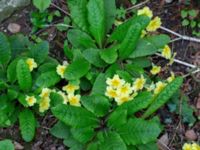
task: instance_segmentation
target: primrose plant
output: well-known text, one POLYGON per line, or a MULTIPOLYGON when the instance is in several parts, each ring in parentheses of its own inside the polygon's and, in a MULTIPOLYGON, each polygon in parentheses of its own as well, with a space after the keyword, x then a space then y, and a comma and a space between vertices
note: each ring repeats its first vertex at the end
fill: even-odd
POLYGON ((54 116, 59 120, 51 130, 53 135, 64 140, 64 144, 71 149, 76 150, 109 150, 113 149, 120 150, 127 150, 158 149, 156 145, 156 141, 162 130, 159 119, 154 113, 167 102, 180 87, 183 79, 175 76, 173 72, 167 80, 163 80, 154 77, 161 71, 161 66, 152 65, 148 57, 160 51, 164 58, 169 59, 169 65, 173 63, 173 59, 175 56, 168 45, 170 38, 166 35, 156 35, 155 32, 161 25, 161 21, 159 17, 153 17, 153 13, 147 6, 137 12, 137 14, 126 21, 114 26, 116 11, 115 0, 82 0, 81 2, 77 0, 68 0, 67 2, 73 22, 73 28, 67 31, 67 39, 64 44, 64 50, 65 54, 68 59, 68 63, 59 64, 57 67, 57 74, 68 83, 60 90, 56 90, 51 93, 51 98, 52 104, 51 110, 54 116))
POLYGON ((21 35, 15 35, 10 37, 6 37, 3 33, 0 33, 0 127, 8 127, 12 125, 19 119, 19 123, 22 136, 24 140, 28 142, 32 140, 34 137, 36 125, 36 120, 35 113, 42 114, 48 109, 50 105, 49 92, 50 92, 49 87, 54 87, 61 79, 56 72, 56 68, 58 64, 56 60, 48 56, 49 47, 48 42, 44 41, 40 43, 36 44, 31 42, 25 37, 21 35))

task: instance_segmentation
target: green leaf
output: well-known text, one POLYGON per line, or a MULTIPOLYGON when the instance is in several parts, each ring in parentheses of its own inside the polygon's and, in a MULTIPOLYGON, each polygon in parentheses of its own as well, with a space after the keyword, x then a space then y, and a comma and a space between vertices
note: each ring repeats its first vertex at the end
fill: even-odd
POLYGON ((21 59, 21 60, 18 61, 16 68, 17 78, 19 86, 21 90, 26 91, 30 90, 32 86, 32 79, 30 71, 28 66, 25 62, 25 61, 21 59))
POLYGON ((118 133, 113 131, 108 131, 110 132, 106 132, 104 135, 104 138, 99 147, 102 150, 127 150, 127 148, 124 142, 118 133))
POLYGON ((104 95, 106 90, 106 85, 107 87, 106 83, 106 79, 104 74, 100 73, 96 79, 93 85, 93 86, 91 94, 93 95, 98 94, 96 95, 100 94, 98 95, 104 95))
POLYGON ((104 3, 105 7, 104 5, 105 9, 105 15, 106 21, 105 19, 106 25, 106 30, 108 33, 111 28, 115 20, 116 12, 116 7, 115 0, 104 0, 104 3))
POLYGON ((92 127, 96 127, 98 124, 98 119, 92 113, 81 107, 78 107, 67 105, 62 104, 52 108, 52 112, 56 118, 57 117, 60 120, 66 124, 75 128, 78 127, 86 127, 90 126, 92 129, 92 127))
POLYGON ((78 59, 71 63, 67 68, 64 75, 65 77, 65 79, 70 80, 76 80, 82 77, 87 74, 90 68, 90 65, 88 61, 83 58, 79 58, 81 59, 78 59))
POLYGON ((89 0, 87 7, 88 11, 88 15, 89 29, 92 35, 95 39, 100 47, 102 47, 102 45, 105 35, 106 30, 105 27, 105 16, 104 1, 102 0, 89 0))
POLYGON ((184 19, 182 22, 182 26, 188 26, 190 22, 188 21, 190 20, 184 19))
POLYGON ((144 30, 146 28, 150 21, 150 18, 149 17, 140 15, 141 16, 136 16, 135 18, 135 16, 127 21, 116 28, 109 38, 109 41, 115 41, 122 42, 126 36, 128 31, 130 27, 130 26, 134 25, 139 24, 141 25, 141 29, 144 30))
POLYGON ((109 100, 105 97, 101 95, 92 95, 90 96, 85 96, 81 97, 81 101, 83 105, 85 108, 93 113, 98 117, 103 117, 107 112, 108 114, 109 108, 110 110, 110 105, 109 100))
POLYGON ((43 42, 33 45, 31 45, 29 55, 32 59, 33 57, 35 61, 39 64, 43 63, 47 57, 49 52, 49 43, 47 41, 43 41, 43 42))
POLYGON ((1 32, 0 33, 0 64, 4 65, 8 65, 7 64, 9 61, 11 57, 11 50, 9 42, 6 36, 1 32))
POLYGON ((99 49, 95 49, 89 48, 91 49, 84 50, 83 54, 84 58, 96 67, 101 67, 99 68, 104 67, 105 67, 106 63, 100 58, 100 50, 99 49))
POLYGON ((67 35, 68 39, 75 49, 76 48, 85 49, 90 48, 94 48, 96 47, 94 42, 92 38, 86 33, 80 30, 76 29, 72 29, 68 31, 67 35))
POLYGON ((38 69, 38 70, 40 73, 44 73, 48 72, 55 71, 58 64, 56 63, 50 62, 49 62, 42 64, 38 69))
POLYGON ((0 143, 0 150, 14 150, 15 149, 13 144, 11 140, 1 140, 0 143))
POLYGON ((158 150, 158 147, 156 143, 146 143, 148 144, 140 145, 137 146, 138 150, 158 150))
POLYGON ((182 18, 186 18, 188 15, 188 11, 184 10, 181 11, 181 16, 182 18))
POLYGON ((197 12, 197 11, 193 9, 189 11, 188 12, 191 17, 196 17, 198 13, 197 12))
POLYGON ((160 50, 158 49, 161 49, 167 44, 171 41, 170 40, 169 36, 165 35, 160 34, 162 35, 157 35, 144 38, 139 40, 136 48, 129 57, 130 58, 134 58, 146 56, 154 54, 160 50))
POLYGON ((28 142, 32 141, 35 135, 36 124, 36 120, 34 116, 34 115, 31 110, 27 109, 23 110, 21 113, 20 111, 19 120, 20 129, 22 136, 22 138, 27 142, 28 142))
POLYGON ((13 83, 17 80, 16 69, 17 64, 20 59, 18 58, 14 59, 8 66, 7 71, 7 78, 9 82, 13 83))
POLYGON ((114 129, 118 128, 124 124, 127 123, 127 110, 125 109, 117 109, 113 111, 108 118, 108 123, 107 123, 110 128, 114 128, 114 129))
POLYGON ((161 131, 161 130, 158 123, 153 120, 147 121, 146 121, 142 119, 138 119, 134 118, 129 120, 128 123, 125 124, 118 129, 118 132, 126 144, 128 145, 132 144, 131 145, 145 144, 156 141, 161 131))
POLYGON ((106 63, 110 64, 114 64, 112 63, 116 62, 117 58, 118 58, 117 49, 116 47, 111 47, 113 48, 108 48, 104 50, 103 49, 100 53, 101 60, 102 58, 106 63))
POLYGON ((35 85, 38 87, 42 88, 47 87, 55 86, 61 79, 58 74, 54 71, 51 71, 43 73, 36 79, 36 81, 35 85))
POLYGON ((135 49, 137 45, 137 43, 140 37, 142 29, 140 24, 135 24, 131 26, 130 27, 123 41, 120 46, 119 51, 119 56, 121 59, 125 59, 125 58, 129 57, 129 56, 135 49))
POLYGON ((51 4, 51 0, 44 0, 46 1, 42 0, 33 0, 33 2, 34 6, 42 12, 46 10, 50 5, 51 4))
POLYGON ((178 77, 175 79, 170 83, 157 95, 153 101, 153 102, 150 106, 145 112, 143 116, 143 118, 146 118, 156 111, 161 107, 172 97, 175 92, 179 89, 183 82, 183 78, 179 77, 178 77))
POLYGON ((62 122, 60 121, 59 121, 50 129, 50 133, 57 138, 64 139, 65 139, 69 137, 71 133, 70 134, 70 130, 69 126, 68 126, 62 122))
POLYGON ((65 39, 64 44, 63 48, 64 46, 63 50, 64 48, 64 53, 68 60, 72 60, 73 58, 73 53, 71 49, 70 49, 68 44, 68 40, 66 40, 65 39))
POLYGON ((87 2, 87 0, 68 0, 67 2, 70 10, 70 14, 73 21, 75 25, 79 27, 82 30, 87 32, 88 30, 87 12, 87 6, 86 8, 87 2))
POLYGON ((54 107, 60 104, 63 104, 64 100, 62 96, 56 92, 51 92, 50 97, 51 101, 50 102, 52 107, 54 107))
POLYGON ((81 143, 85 143, 89 141, 93 138, 94 134, 95 134, 94 129, 91 128, 91 127, 88 127, 84 128, 72 128, 71 131, 72 136, 79 142, 81 143))
POLYGON ((143 92, 141 93, 131 101, 125 103, 118 107, 117 109, 122 110, 127 110, 127 114, 130 115, 131 115, 141 110, 146 108, 151 104, 152 100, 152 94, 149 92, 143 92))

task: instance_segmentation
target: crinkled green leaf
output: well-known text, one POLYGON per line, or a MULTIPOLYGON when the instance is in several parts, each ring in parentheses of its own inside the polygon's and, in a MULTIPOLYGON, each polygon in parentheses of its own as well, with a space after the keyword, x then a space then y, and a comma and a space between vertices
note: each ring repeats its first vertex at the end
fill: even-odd
POLYGON ((94 129, 90 127, 86 127, 84 128, 71 128, 71 133, 74 138, 81 143, 85 143, 91 140, 93 137, 95 133, 94 129))
POLYGON ((88 30, 87 12, 87 0, 67 0, 67 4, 68 4, 70 10, 70 14, 73 21, 75 25, 79 27, 82 30, 87 32, 88 30))
POLYGON ((41 88, 44 87, 50 87, 56 85, 61 79, 58 74, 54 71, 50 71, 48 72, 42 73, 36 80, 35 86, 36 84, 36 86, 41 88))
POLYGON ((89 0, 87 7, 88 11, 88 15, 89 29, 92 35, 95 39, 100 47, 101 45, 102 47, 102 43, 104 39, 106 31, 105 24, 105 14, 104 1, 102 0, 89 0))
POLYGON ((98 124, 98 120, 95 116, 95 115, 85 109, 81 107, 78 107, 67 105, 62 104, 52 108, 52 112, 54 115, 56 117, 63 122, 68 125, 76 128, 77 127, 86 127, 90 126, 92 129, 92 127, 96 127, 98 124))
POLYGON ((16 69, 17 64, 20 59, 21 58, 17 58, 15 59, 8 65, 7 72, 7 78, 9 82, 13 83, 17 80, 16 69))
POLYGON ((104 50, 103 49, 100 53, 101 60, 102 58, 106 63, 111 64, 113 64, 115 61, 116 63, 116 61, 118 57, 117 48, 115 47, 111 47, 113 48, 108 48, 104 50))
POLYGON ((64 75, 65 77, 65 79, 70 80, 76 80, 82 77, 87 74, 90 68, 90 65, 88 61, 83 58, 79 58, 81 59, 78 59, 71 63, 67 68, 64 75))
POLYGON ((140 37, 142 29, 140 24, 139 23, 137 24, 131 25, 125 37, 120 46, 119 51, 119 58, 123 59, 128 58, 130 54, 134 51, 137 45, 137 43, 140 37))
POLYGON ((145 112, 143 116, 143 118, 146 118, 156 111, 166 103, 173 95, 181 86, 183 82, 183 78, 182 77, 178 77, 175 79, 164 88, 154 99, 151 105, 150 106, 145 112))
POLYGON ((43 41, 43 42, 33 45, 30 46, 30 48, 29 57, 34 58, 37 63, 39 64, 43 63, 48 56, 49 50, 49 43, 47 41, 43 41))
POLYGON ((126 36, 129 28, 130 28, 131 25, 139 24, 141 25, 141 29, 144 30, 146 28, 150 21, 149 17, 140 15, 141 16, 135 16, 122 24, 116 28, 109 38, 109 41, 115 41, 122 42, 126 36))
POLYGON ((68 31, 67 35, 68 39, 75 49, 76 48, 85 49, 90 48, 94 48, 96 47, 94 42, 92 38, 86 33, 80 30, 76 29, 72 29, 68 31))
POLYGON ((19 121, 20 129, 22 136, 23 139, 27 142, 28 142, 32 141, 35 135, 36 124, 36 120, 34 116, 34 115, 31 110, 27 109, 26 109, 22 111, 19 116, 19 121))
POLYGON ((15 150, 14 145, 11 140, 1 140, 0 143, 0 150, 14 150, 14 148, 15 150))
POLYGON ((6 36, 1 32, 0 33, 0 64, 4 65, 8 65, 7 64, 9 61, 11 57, 11 50, 9 42, 6 36))
POLYGON ((51 4, 51 0, 44 0, 46 1, 42 0, 33 0, 33 2, 34 6, 40 10, 42 12, 46 10, 50 5, 51 4))
POLYGON ((26 91, 30 90, 32 86, 32 79, 30 71, 28 66, 23 59, 22 59, 18 61, 16 68, 17 78, 19 86, 21 90, 26 91))
POLYGON ((109 100, 105 97, 101 95, 93 95, 89 96, 83 96, 81 99, 81 101, 84 107, 88 110, 95 114, 96 116, 101 117, 102 117, 107 114, 110 108, 110 104, 109 100))
POLYGON ((158 123, 153 120, 148 121, 141 119, 133 118, 135 119, 129 119, 128 123, 127 123, 122 126, 118 128, 118 132, 126 144, 128 145, 132 144, 131 145, 145 144, 156 141, 161 131, 161 130, 158 123))
POLYGON ((104 95, 106 90, 106 85, 107 87, 106 83, 106 79, 105 75, 101 73, 102 74, 99 74, 94 83, 93 86, 91 94, 93 95, 94 94, 104 95))
POLYGON ((127 148, 124 142, 118 133, 113 131, 108 131, 110 132, 106 132, 104 135, 104 138, 100 145, 99 144, 99 149, 104 150, 127 150, 127 148))
POLYGON ((106 63, 102 60, 104 59, 101 59, 100 55, 100 51, 101 50, 97 49, 89 48, 91 49, 84 50, 83 54, 84 58, 92 64, 97 67, 105 67, 106 65, 106 63))
POLYGON ((157 35, 144 38, 139 40, 136 48, 129 57, 129 58, 133 58, 142 57, 154 54, 159 51, 159 49, 163 48, 165 45, 169 43, 170 39, 167 35, 164 35, 160 34, 162 35, 157 35))

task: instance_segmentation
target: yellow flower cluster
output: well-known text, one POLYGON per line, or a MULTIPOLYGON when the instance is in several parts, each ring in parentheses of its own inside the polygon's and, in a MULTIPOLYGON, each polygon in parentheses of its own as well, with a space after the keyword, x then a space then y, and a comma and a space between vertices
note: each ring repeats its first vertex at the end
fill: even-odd
POLYGON ((68 65, 68 63, 66 62, 64 62, 63 65, 61 65, 59 64, 56 69, 57 74, 62 78, 64 78, 64 74, 66 69, 68 65))
POLYGON ((114 77, 112 78, 107 78, 106 82, 107 86, 105 94, 108 97, 115 100, 116 101, 118 105, 120 105, 126 102, 133 100, 136 95, 137 97, 137 92, 140 90, 142 90, 145 84, 146 80, 143 76, 140 77, 135 80, 132 86, 131 85, 130 83, 125 82, 125 80, 121 79, 120 79, 119 75, 114 75, 114 77))
POLYGON ((63 86, 62 90, 66 92, 63 92, 59 91, 58 94, 59 94, 63 97, 64 101, 63 103, 66 104, 69 102, 70 105, 79 107, 81 106, 80 99, 81 96, 77 94, 78 95, 75 95, 75 91, 79 89, 79 86, 71 84, 67 84, 69 85, 63 86))
POLYGON ((190 143, 186 143, 184 144, 182 149, 185 150, 200 150, 200 146, 199 145, 195 143, 189 144, 190 143))
POLYGON ((26 58, 26 63, 28 66, 31 73, 33 70, 33 69, 37 68, 37 64, 33 58, 29 58, 27 60, 26 58))
POLYGON ((41 94, 39 95, 41 99, 40 98, 39 107, 39 112, 43 113, 44 112, 49 109, 50 105, 50 93, 53 91, 47 88, 43 88, 41 94))
MULTIPOLYGON (((146 29, 147 30, 143 30, 142 33, 141 38, 145 37, 147 33, 147 31, 149 32, 153 32, 157 30, 159 27, 160 29, 160 27, 162 23, 160 18, 158 17, 154 17, 156 18, 152 19, 146 29)), ((142 15, 147 16, 151 19, 153 17, 153 13, 150 9, 149 7, 145 7, 139 10, 138 11, 137 15, 142 15)))

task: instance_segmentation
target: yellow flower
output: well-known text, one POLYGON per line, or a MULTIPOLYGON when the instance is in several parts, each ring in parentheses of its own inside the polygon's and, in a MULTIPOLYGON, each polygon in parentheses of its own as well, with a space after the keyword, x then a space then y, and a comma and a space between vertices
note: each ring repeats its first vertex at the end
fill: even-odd
POLYGON ((117 89, 117 95, 128 95, 132 93, 133 91, 130 84, 129 83, 125 83, 125 84, 117 89))
POLYGON ((41 94, 39 96, 42 98, 48 98, 50 96, 51 90, 47 88, 43 88, 41 94))
POLYGON ((136 79, 134 83, 133 84, 133 90, 136 91, 142 90, 146 82, 146 80, 143 76, 142 74, 141 77, 136 79))
POLYGON ((166 83, 164 83, 160 81, 156 83, 156 88, 155 86, 154 93, 155 95, 160 93, 164 88, 166 85, 166 83))
POLYGON ((27 66, 28 65, 30 71, 33 71, 34 68, 37 68, 37 64, 34 60, 33 58, 28 58, 26 61, 27 66))
POLYGON ((66 94, 64 92, 60 91, 58 92, 57 92, 61 97, 62 95, 63 100, 63 104, 67 104, 68 100, 68 98, 66 94))
POLYGON ((116 98, 118 96, 116 90, 109 86, 109 87, 106 88, 106 93, 104 94, 110 98, 116 98))
POLYGON ((166 44, 162 52, 162 56, 167 59, 171 59, 172 56, 170 47, 167 45, 166 44))
POLYGON ((144 15, 149 17, 150 18, 154 17, 153 16, 153 14, 149 7, 145 7, 142 9, 138 10, 138 13, 136 14, 140 15, 144 15))
POLYGON ((46 98, 42 98, 39 104, 39 112, 43 113, 44 112, 49 109, 50 105, 50 98, 48 97, 46 98))
POLYGON ((175 76, 173 72, 171 72, 171 76, 167 78, 167 80, 169 83, 173 81, 175 78, 175 76))
POLYGON ((128 95, 122 95, 120 96, 116 98, 115 97, 115 101, 116 101, 118 105, 120 105, 133 99, 132 98, 132 97, 128 95))
POLYGON ((192 145, 187 143, 186 142, 183 146, 183 150, 192 150, 192 145))
POLYGON ((80 101, 80 95, 70 95, 72 94, 68 95, 68 98, 70 105, 80 107, 81 106, 80 101))
POLYGON ((160 29, 160 27, 162 23, 161 24, 161 19, 158 17, 156 17, 152 20, 151 21, 147 27, 147 31, 151 32, 156 31, 159 27, 160 29))
POLYGON ((106 82, 108 85, 116 89, 117 88, 122 86, 125 82, 125 81, 119 78, 119 75, 114 75, 114 77, 112 79, 110 78, 107 79, 106 82))
POLYGON ((146 30, 142 30, 141 36, 139 37, 144 38, 147 34, 146 30))
POLYGON ((200 146, 198 144, 194 143, 190 146, 192 146, 192 150, 200 150, 200 146))
POLYGON ((61 78, 64 78, 64 74, 67 67, 67 65, 58 65, 56 69, 57 74, 61 76, 61 78))
POLYGON ((151 72, 150 70, 151 74, 155 75, 159 73, 161 71, 161 67, 160 66, 156 66, 154 65, 151 70, 151 72))
POLYGON ((37 101, 35 97, 33 96, 26 96, 26 99, 25 99, 29 107, 30 106, 31 107, 32 105, 33 107, 36 102, 37 101))
POLYGON ((79 86, 71 84, 69 84, 65 86, 61 89, 64 91, 68 93, 69 94, 73 94, 75 91, 76 90, 80 89, 79 88, 79 86))
POLYGON ((114 21, 115 26, 118 26, 122 24, 124 22, 116 20, 115 19, 115 23, 114 21))

